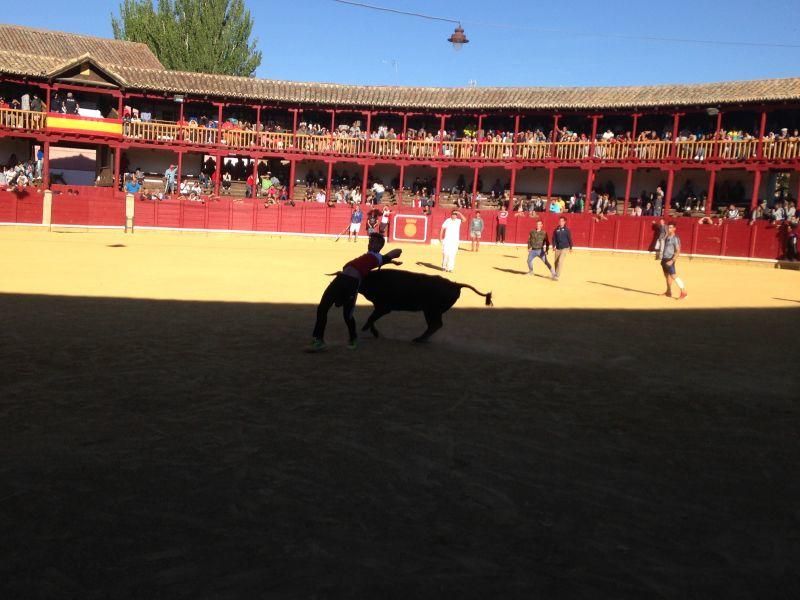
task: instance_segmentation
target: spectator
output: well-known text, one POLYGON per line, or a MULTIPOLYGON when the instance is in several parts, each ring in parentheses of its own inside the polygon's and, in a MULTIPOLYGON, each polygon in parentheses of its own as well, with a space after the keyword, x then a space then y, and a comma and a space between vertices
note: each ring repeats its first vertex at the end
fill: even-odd
POLYGON ((725 214, 725 218, 732 220, 740 219, 740 214, 738 208, 734 204, 730 204, 725 214))
POLYGON ((72 92, 68 92, 66 98, 63 103, 62 109, 61 109, 63 113, 71 115, 78 115, 79 113, 80 107, 73 95, 72 92))
POLYGON ((501 206, 496 216, 497 222, 497 241, 502 244, 505 243, 505 239, 507 222, 509 214, 505 206, 501 206))
POLYGON ((164 176, 165 187, 164 192, 166 195, 170 195, 174 193, 176 188, 177 170, 176 165, 170 165, 168 169, 165 171, 164 176))
POLYGON ((667 237, 667 227, 663 218, 660 218, 657 223, 653 221, 653 227, 656 234, 655 248, 656 260, 661 260, 661 255, 666 237, 667 237))
POLYGON ((453 272, 455 267, 455 260, 459 248, 460 234, 460 225, 467 219, 457 210, 453 210, 449 219, 445 220, 441 227, 439 239, 442 247, 442 269, 446 272, 453 272))
POLYGON ((391 211, 388 206, 384 206, 380 219, 379 232, 384 238, 388 237, 388 233, 391 211))
POLYGON ((799 257, 798 252, 798 238, 797 233, 798 223, 791 223, 789 226, 786 247, 786 260, 793 261, 797 261, 799 257))
POLYGON ((230 172, 226 171, 222 177, 222 183, 223 193, 229 194, 231 189, 232 183, 232 177, 230 172))
MULTIPOLYGON (((665 193, 659 185, 656 189, 654 201, 653 212, 653 216, 662 216, 663 212, 664 199, 665 193)), ((665 230, 666 233, 666 227, 665 230)))
POLYGON ((141 186, 137 180, 133 177, 129 175, 126 175, 125 192, 131 194, 138 194, 141 190, 141 186))
POLYGON ((476 212, 470 223, 469 232, 470 230, 471 250, 473 252, 478 252, 481 238, 484 227, 484 222, 479 212, 476 212))

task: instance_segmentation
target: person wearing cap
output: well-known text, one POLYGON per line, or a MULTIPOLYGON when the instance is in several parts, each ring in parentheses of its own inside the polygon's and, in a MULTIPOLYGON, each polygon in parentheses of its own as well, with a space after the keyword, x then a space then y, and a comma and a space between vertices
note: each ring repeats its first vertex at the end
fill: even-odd
POLYGON ((176 188, 177 178, 177 168, 175 164, 171 164, 164 174, 164 178, 165 186, 164 193, 168 195, 174 193, 176 188))

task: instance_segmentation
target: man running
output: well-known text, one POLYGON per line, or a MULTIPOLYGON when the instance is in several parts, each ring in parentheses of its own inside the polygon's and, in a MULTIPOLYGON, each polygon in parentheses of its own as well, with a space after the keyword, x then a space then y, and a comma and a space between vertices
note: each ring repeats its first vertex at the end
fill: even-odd
POLYGON ((452 210, 450 218, 443 222, 440 232, 440 242, 442 246, 443 257, 442 262, 442 269, 447 272, 453 272, 455 265, 455 259, 458 251, 460 238, 460 225, 467 219, 457 210, 452 210))
POLYGON ((328 286, 325 291, 318 306, 312 341, 309 352, 319 352, 327 349, 324 339, 324 334, 327 322, 327 315, 332 305, 342 306, 344 320, 348 328, 349 338, 348 349, 355 349, 357 345, 357 337, 355 321, 353 316, 357 295, 361 281, 371 270, 379 268, 385 263, 402 264, 395 261, 402 253, 402 249, 394 249, 384 255, 379 254, 385 243, 384 237, 378 233, 374 233, 369 236, 368 252, 347 263, 328 286))
POLYGON ((684 283, 676 274, 676 270, 675 263, 680 253, 681 247, 680 239, 676 234, 676 227, 675 223, 670 223, 667 227, 667 234, 664 240, 662 250, 661 266, 665 277, 667 289, 664 295, 668 297, 672 297, 671 283, 675 282, 680 290, 679 300, 684 299, 687 295, 684 283))
POLYGON ((476 212, 474 216, 471 220, 469 230, 470 230, 471 250, 473 252, 479 252, 480 241, 484 227, 484 223, 480 214, 480 212, 476 212))
POLYGON ((533 262, 536 257, 540 258, 544 263, 550 272, 553 280, 557 279, 555 272, 547 259, 547 253, 549 249, 549 242, 547 234, 543 229, 543 223, 540 219, 536 223, 536 229, 529 232, 528 247, 529 252, 527 260, 528 270, 528 275, 533 276, 533 262))
POLYGON ((348 231, 348 241, 350 241, 352 236, 353 243, 358 241, 358 236, 363 218, 363 214, 359 205, 357 204, 353 207, 350 221, 350 225, 348 231))

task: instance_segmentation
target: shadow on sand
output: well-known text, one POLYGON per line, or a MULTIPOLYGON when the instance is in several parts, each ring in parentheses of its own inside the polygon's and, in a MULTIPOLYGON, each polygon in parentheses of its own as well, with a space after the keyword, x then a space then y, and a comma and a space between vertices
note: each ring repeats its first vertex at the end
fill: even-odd
MULTIPOLYGON (((391 313, 379 322, 384 339, 363 338, 357 351, 345 350, 341 315, 330 312, 327 354, 304 355, 316 307, 309 305, 190 302, 0 294, 0 530, 3 534, 0 598, 261 598, 336 598, 730 598, 793 597, 796 590, 797 468, 800 456, 795 356, 774 349, 793 347, 799 308, 671 311, 462 309, 445 314, 445 326, 423 350, 408 341, 425 329, 421 314, 391 313), (768 383, 740 365, 745 346, 748 363, 771 365, 768 383)), ((355 316, 361 325, 370 310, 361 303, 355 316)))
POLYGON ((587 281, 587 283, 598 285, 610 288, 618 289, 623 291, 641 294, 646 295, 656 296, 660 296, 663 294, 641 290, 605 283, 593 281, 587 281))

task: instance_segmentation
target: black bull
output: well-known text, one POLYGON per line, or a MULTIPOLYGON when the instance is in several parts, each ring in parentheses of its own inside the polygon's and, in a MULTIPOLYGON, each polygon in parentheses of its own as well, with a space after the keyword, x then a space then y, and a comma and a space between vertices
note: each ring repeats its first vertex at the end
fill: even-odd
POLYGON ((374 304, 374 309, 361 331, 370 330, 375 337, 380 337, 375 325, 377 320, 392 311, 423 311, 427 324, 427 329, 422 335, 414 339, 415 342, 424 342, 442 326, 442 315, 453 306, 460 296, 461 288, 467 288, 486 298, 486 306, 492 306, 491 292, 483 294, 470 285, 456 283, 442 277, 422 274, 399 270, 390 269, 370 272, 362 281, 359 292, 374 304))

